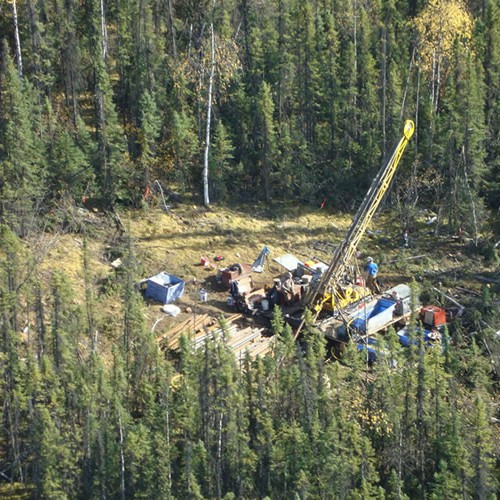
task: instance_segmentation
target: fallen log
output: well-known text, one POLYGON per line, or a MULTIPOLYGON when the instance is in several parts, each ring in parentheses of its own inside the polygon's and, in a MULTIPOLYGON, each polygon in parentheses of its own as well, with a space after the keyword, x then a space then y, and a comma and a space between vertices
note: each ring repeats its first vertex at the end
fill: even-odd
POLYGON ((421 254, 423 255, 412 256, 403 258, 399 258, 388 261, 386 264, 390 264, 399 262, 403 261, 414 260, 429 256, 429 254, 421 254))
POLYGON ((477 296, 480 296, 480 293, 474 290, 471 290, 463 287, 457 286, 455 288, 460 291, 477 296))
POLYGON ((500 283, 500 281, 496 279, 486 277, 478 275, 477 274, 474 278, 480 281, 486 282, 489 283, 500 283))
POLYGON ((447 299, 459 308, 458 316, 461 316, 463 312, 465 309, 466 308, 453 298, 443 292, 437 288, 435 287, 433 287, 434 290, 441 294, 447 299))

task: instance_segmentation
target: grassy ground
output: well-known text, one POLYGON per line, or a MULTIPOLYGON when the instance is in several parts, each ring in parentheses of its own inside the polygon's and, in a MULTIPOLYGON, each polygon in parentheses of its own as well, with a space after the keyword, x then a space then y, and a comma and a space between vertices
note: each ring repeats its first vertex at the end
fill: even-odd
MULTIPOLYGON (((271 259, 289 252, 301 260, 317 257, 329 263, 335 246, 342 240, 351 222, 351 216, 318 209, 308 209, 294 205, 281 205, 271 211, 263 205, 248 205, 231 209, 215 206, 209 209, 181 203, 167 213, 158 208, 120 212, 119 216, 125 230, 132 238, 139 263, 137 279, 145 278, 164 270, 186 280, 185 294, 179 302, 183 314, 176 318, 165 317, 159 304, 147 303, 147 317, 151 326, 157 324, 155 332, 161 334, 190 314, 209 312, 215 316, 231 312, 226 303, 228 292, 217 284, 215 278, 218 269, 237 262, 251 264, 265 245, 272 251, 262 274, 254 274, 254 287, 262 287, 285 270, 271 259), (199 292, 202 287, 208 291, 208 303, 199 303, 199 292), (210 267, 204 267, 199 264, 203 256, 210 260, 210 267), (225 259, 219 263, 213 260, 218 254, 225 259)), ((485 272, 493 273, 494 269, 485 267, 481 258, 466 256, 465 245, 450 237, 437 238, 423 219, 411 236, 411 248, 404 247, 399 226, 395 218, 386 213, 376 217, 360 245, 357 263, 362 267, 366 256, 371 255, 379 264, 381 278, 386 288, 403 282, 428 280, 459 299, 458 288, 467 288, 476 293, 483 284, 472 276, 485 272)), ((118 293, 113 287, 116 272, 110 264, 123 251, 124 237, 104 215, 92 212, 83 215, 89 261, 100 311, 110 331, 103 333, 113 339, 113 325, 120 322, 118 293)), ((83 290, 83 234, 55 233, 38 238, 32 245, 40 261, 38 267, 47 274, 56 269, 64 270, 78 289, 83 290)))

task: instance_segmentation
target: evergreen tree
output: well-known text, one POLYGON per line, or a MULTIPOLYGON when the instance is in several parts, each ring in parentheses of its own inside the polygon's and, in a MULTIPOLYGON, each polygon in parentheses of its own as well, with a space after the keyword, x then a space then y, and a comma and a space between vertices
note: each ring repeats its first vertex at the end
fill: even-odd
POLYGON ((21 359, 22 355, 18 319, 18 312, 20 297, 18 288, 21 247, 20 242, 10 229, 4 225, 0 225, 0 237, 1 247, 4 252, 0 261, 0 370, 2 390, 0 397, 2 424, 1 431, 6 450, 6 462, 9 466, 11 482, 23 482, 26 477, 26 463, 23 457, 25 451, 24 418, 26 410, 26 396, 22 382, 25 376, 24 364, 21 359))
POLYGON ((308 2, 296 2, 293 6, 291 14, 292 41, 292 49, 294 53, 294 64, 296 69, 294 86, 296 94, 294 100, 296 105, 295 114, 298 129, 306 142, 314 146, 316 122, 315 113, 318 72, 315 46, 316 36, 316 26, 312 4, 308 2))
POLYGON ((44 96, 51 94, 57 81, 57 70, 53 66, 53 62, 57 58, 56 45, 60 39, 60 34, 57 29, 63 16, 59 17, 61 5, 52 6, 49 2, 35 2, 31 0, 22 5, 20 20, 21 20, 21 36, 28 40, 23 42, 23 48, 28 50, 23 50, 24 76, 29 78, 37 90, 38 95, 37 99, 40 103, 44 96), (56 16, 58 22, 50 23, 46 21, 56 16))
POLYGON ((223 201, 228 199, 237 186, 239 186, 238 177, 243 173, 237 171, 234 167, 234 149, 231 138, 229 136, 227 129, 222 122, 217 122, 215 129, 215 136, 212 151, 212 165, 211 176, 213 188, 211 198, 223 201))
POLYGON ((257 159, 262 186, 262 190, 265 202, 269 203, 272 197, 271 178, 275 160, 276 149, 274 119, 273 120, 274 106, 269 85, 264 81, 258 99, 258 123, 254 132, 257 151, 257 159))
POLYGON ((170 179, 178 185, 183 191, 187 191, 195 182, 193 171, 198 153, 198 140, 195 125, 191 116, 186 112, 182 111, 178 112, 174 110, 172 113, 171 125, 165 146, 167 158, 167 173, 170 179))
POLYGON ((118 121, 118 117, 113 100, 113 92, 106 63, 108 52, 108 45, 104 7, 104 3, 96 0, 88 0, 88 7, 90 14, 88 18, 88 47, 92 69, 92 88, 94 95, 94 110, 95 116, 94 123, 96 135, 97 150, 95 160, 97 178, 100 191, 101 201, 107 209, 113 208, 118 199, 127 199, 129 193, 122 190, 127 179, 124 134, 118 121))
POLYGON ((252 394, 254 401, 248 401, 247 405, 250 406, 250 440, 252 448, 256 456, 255 479, 255 488, 260 496, 265 496, 271 493, 271 463, 272 444, 275 437, 275 430, 273 426, 273 398, 275 396, 273 388, 267 387, 266 379, 269 374, 263 362, 258 362, 255 368, 255 394, 252 394))
POLYGON ((334 178, 335 161, 339 156, 338 141, 339 127, 337 121, 339 114, 340 70, 339 66, 340 56, 340 43, 337 24, 333 12, 327 11, 320 20, 320 24, 317 33, 317 41, 319 62, 318 69, 319 73, 318 82, 319 86, 317 100, 319 124, 317 128, 318 140, 318 148, 324 149, 323 158, 329 169, 323 174, 326 179, 334 178))
POLYGON ((498 150, 500 131, 499 109, 500 101, 500 6, 497 1, 487 2, 485 39, 486 45, 483 63, 485 67, 486 95, 485 105, 486 113, 486 125, 487 123, 486 136, 487 165, 490 167, 490 175, 486 176, 485 180, 486 184, 485 194, 491 208, 498 210, 500 206, 500 186, 497 180, 499 178, 500 166, 500 153, 498 150))
POLYGON ((379 85, 375 59, 373 53, 369 15, 367 11, 360 4, 359 13, 358 40, 356 45, 358 70, 356 83, 358 97, 356 101, 357 111, 359 118, 358 128, 354 133, 360 147, 355 160, 357 168, 357 174, 368 181, 357 188, 363 193, 368 189, 371 180, 374 176, 374 172, 378 171, 382 156, 381 154, 380 127, 378 119, 381 115, 379 101, 377 97, 379 85))
POLYGON ((175 449, 173 453, 175 457, 175 480, 173 484, 173 496, 188 494, 195 498, 203 498, 196 472, 204 456, 204 449, 202 445, 198 446, 199 432, 201 419, 200 412, 200 405, 193 403, 197 401, 197 383, 198 377, 197 368, 197 361, 192 350, 191 345, 185 336, 182 336, 180 345, 181 349, 179 370, 180 376, 179 386, 175 392, 172 404, 172 444, 175 449))
POLYGON ((472 492, 473 498, 493 498, 496 486, 492 473, 493 459, 492 454, 490 430, 487 424, 487 413, 486 406, 481 395, 478 394, 474 402, 471 426, 473 441, 471 444, 472 457, 471 462, 474 472, 472 484, 472 492))
POLYGON ((37 405, 33 418, 35 427, 34 432, 34 463, 36 469, 34 473, 34 482, 36 490, 36 494, 38 498, 64 498, 69 491, 69 485, 63 482, 64 474, 64 469, 67 465, 67 460, 69 452, 47 408, 43 405, 37 405))
POLYGON ((141 126, 140 130, 139 141, 141 151, 140 158, 141 172, 145 185, 150 185, 152 181, 151 176, 152 166, 154 165, 156 145, 160 134, 161 120, 158 113, 158 109, 155 100, 154 95, 146 91, 141 98, 140 105, 141 111, 140 122, 141 126))
POLYGON ((48 139, 47 156, 48 161, 47 166, 46 183, 45 187, 48 195, 64 197, 65 195, 69 195, 71 199, 81 199, 85 188, 85 184, 89 181, 90 165, 85 153, 75 142, 75 134, 71 132, 73 127, 67 123, 60 123, 57 118, 49 101, 46 99, 46 127, 48 139))
POLYGON ((79 118, 81 110, 80 100, 83 89, 83 75, 81 75, 82 63, 82 52, 85 52, 83 44, 83 36, 79 27, 80 18, 82 15, 81 8, 77 2, 68 1, 56 3, 54 16, 58 20, 52 24, 55 31, 54 44, 56 52, 57 68, 57 76, 63 89, 65 98, 65 102, 73 127, 77 128, 79 118))
POLYGON ((30 229, 29 225, 33 223, 33 214, 37 211, 44 179, 43 174, 43 148, 36 135, 34 127, 37 111, 32 98, 32 90, 27 82, 21 80, 10 56, 8 44, 4 41, 1 47, 2 55, 2 64, 0 68, 0 184, 0 222, 9 225, 19 234, 26 234, 30 229))

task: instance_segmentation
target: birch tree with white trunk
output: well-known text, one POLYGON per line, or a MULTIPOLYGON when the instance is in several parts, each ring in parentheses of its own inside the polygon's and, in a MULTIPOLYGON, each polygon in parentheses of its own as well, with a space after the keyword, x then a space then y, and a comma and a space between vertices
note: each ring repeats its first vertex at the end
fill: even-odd
POLYGON ((212 106, 213 83, 215 68, 215 44, 213 24, 211 22, 211 63, 209 80, 208 93, 207 113, 206 130, 206 136, 204 157, 203 180, 204 200, 204 204, 207 208, 210 204, 209 195, 209 178, 208 174, 209 168, 210 133, 212 106))
POLYGON ((14 29, 15 40, 16 52, 16 61, 19 77, 23 77, 23 70, 21 49, 20 36, 19 31, 17 9, 16 0, 12 0, 12 6, 14 29))

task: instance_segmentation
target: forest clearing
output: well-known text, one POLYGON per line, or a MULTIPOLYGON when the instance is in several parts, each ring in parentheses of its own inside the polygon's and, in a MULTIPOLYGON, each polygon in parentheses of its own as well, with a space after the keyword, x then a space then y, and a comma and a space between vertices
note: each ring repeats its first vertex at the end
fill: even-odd
MULTIPOLYGON (((125 233, 116 230, 104 214, 83 210, 78 211, 82 224, 87 226, 92 236, 88 239, 89 267, 95 286, 103 291, 103 306, 111 316, 119 301, 115 294, 114 286, 119 279, 111 263, 123 255, 127 238, 132 241, 143 279, 160 271, 166 271, 182 278, 186 283, 185 293, 179 301, 183 314, 176 319, 166 317, 158 327, 159 334, 192 313, 195 309, 215 315, 234 311, 226 305, 229 291, 216 282, 217 272, 235 262, 250 264, 255 260, 263 246, 267 246, 271 252, 262 273, 253 273, 254 289, 273 284, 273 278, 285 271, 273 258, 290 252, 305 262, 314 257, 328 263, 336 245, 344 236, 351 221, 347 214, 331 213, 326 209, 309 209, 282 205, 272 213, 263 205, 252 207, 252 219, 247 218, 249 206, 239 210, 216 207, 208 209, 189 204, 180 204, 167 213, 159 207, 136 211, 123 212, 120 217, 125 228, 125 233), (205 289, 208 294, 208 302, 200 302, 200 289, 205 289), (207 255, 210 263, 207 267, 200 262, 207 255), (217 262, 213 257, 223 255, 224 260, 217 262), (85 223, 86 216, 91 222, 85 223)), ((401 283, 428 281, 459 302, 466 304, 471 297, 478 296, 487 282, 495 288, 500 282, 496 263, 488 265, 480 255, 470 255, 471 238, 460 241, 458 235, 435 236, 431 212, 423 212, 411 237, 411 246, 407 249, 396 217, 386 213, 377 218, 376 225, 385 229, 369 230, 362 243, 361 256, 374 255, 381 268, 381 278, 386 289, 401 283)), ((42 272, 58 269, 70 276, 75 287, 82 288, 84 284, 82 261, 83 238, 78 234, 48 234, 37 240, 38 249, 43 256, 39 266, 42 272)), ((150 301, 150 315, 161 310, 161 304, 150 301)), ((443 305, 454 305, 438 293, 434 300, 443 305)), ((364 260, 359 257, 359 266, 364 266, 364 260)), ((151 327, 157 318, 152 319, 151 327)))
POLYGON ((22 498, 283 499, 496 499, 500 491, 500 0, 160 0, 9 0, 0 4, 0 497, 22 498))
MULTIPOLYGON (((54 270, 65 273, 71 284, 71 301, 63 307, 75 312, 89 308, 89 286, 92 295, 95 335, 92 339, 79 337, 78 345, 58 332, 65 346, 60 354, 65 364, 73 358, 68 349, 76 348, 79 357, 85 359, 93 348, 105 365, 112 367, 116 362, 116 346, 122 343, 129 307, 143 315, 134 321, 146 337, 151 332, 149 351, 155 343, 163 348, 161 356, 174 362, 168 380, 175 392, 187 390, 178 379, 177 370, 187 376, 183 363, 182 333, 196 345, 200 355, 220 342, 228 345, 233 335, 238 346, 238 334, 231 326, 235 320, 244 335, 252 336, 256 354, 246 359, 245 350, 237 351, 235 370, 249 371, 251 363, 261 364, 258 358, 270 354, 293 370, 301 349, 291 359, 284 354, 278 338, 268 347, 255 343, 256 336, 271 336, 276 327, 269 319, 235 314, 235 309, 227 304, 228 292, 216 280, 218 270, 233 262, 252 263, 264 244, 271 252, 262 273, 254 273, 255 287, 271 283, 283 270, 271 257, 292 252, 304 261, 313 256, 328 262, 335 247, 342 239, 351 221, 347 214, 331 212, 325 207, 305 208, 282 205, 271 211, 264 205, 255 204, 248 219, 248 207, 236 208, 213 207, 208 209, 187 203, 176 203, 166 211, 160 206, 119 212, 120 228, 115 227, 115 219, 97 210, 75 209, 72 220, 79 233, 63 231, 39 235, 31 243, 28 237, 25 243, 34 256, 33 265, 26 270, 50 281, 54 270), (137 278, 153 275, 163 269, 186 281, 182 298, 175 301, 182 311, 176 318, 164 314, 161 303, 140 297, 140 304, 134 301, 123 287, 134 288, 137 278), (195 332, 215 332, 221 315, 229 320, 219 341, 214 333, 200 335, 195 332), (135 279, 131 281, 123 267, 127 267, 128 252, 133 254, 135 279), (207 301, 200 301, 201 288, 208 292, 207 301), (116 268, 111 265, 118 257, 124 262, 116 268), (209 265, 201 265, 204 256, 208 256, 209 265), (223 256, 225 260, 215 261, 214 256, 223 256)), ((499 306, 493 295, 500 285, 498 266, 471 250, 475 246, 471 239, 448 234, 436 237, 432 212, 422 212, 414 227, 407 248, 396 213, 384 210, 375 220, 360 246, 360 263, 370 253, 379 263, 384 289, 402 283, 416 282, 429 301, 444 307, 454 306, 447 297, 465 306, 465 314, 450 329, 449 345, 459 350, 456 354, 469 368, 471 340, 488 339, 488 348, 483 352, 485 375, 490 371, 495 395, 498 374, 500 347, 499 332, 484 336, 489 327, 477 322, 477 309, 485 306, 485 291, 491 290, 491 306, 497 311, 499 306)), ((339 361, 333 361, 329 352, 319 347, 316 363, 330 362, 323 369, 316 365, 318 372, 334 370, 336 383, 346 391, 342 400, 354 389, 369 394, 381 383, 407 375, 405 362, 396 370, 383 360, 372 366, 362 353, 347 351, 339 361), (347 389, 346 382, 357 370, 358 374, 351 382, 353 389, 347 389)), ((342 411, 353 412, 375 436, 392 432, 381 427, 389 424, 381 410, 372 408, 368 417, 360 399, 342 402, 342 411)), ((22 344, 37 351, 36 332, 40 327, 35 314, 21 315, 23 327, 22 344)), ((496 454, 500 446, 500 433, 497 424, 493 424, 491 438, 492 453, 496 454)), ((487 404, 495 422, 500 416, 498 402, 494 397, 487 404)), ((440 365, 446 363, 444 355, 434 348, 429 355, 440 365)), ((398 359, 405 356, 390 340, 383 348, 389 348, 398 359)), ((53 300, 47 297, 43 304, 47 311, 54 307, 53 300)), ((16 495, 25 490, 14 485, 11 494, 16 495)), ((219 345, 215 362, 221 362, 219 345)), ((439 385, 446 379, 444 371, 440 376, 439 385)), ((74 322, 64 314, 65 321, 74 322)))

